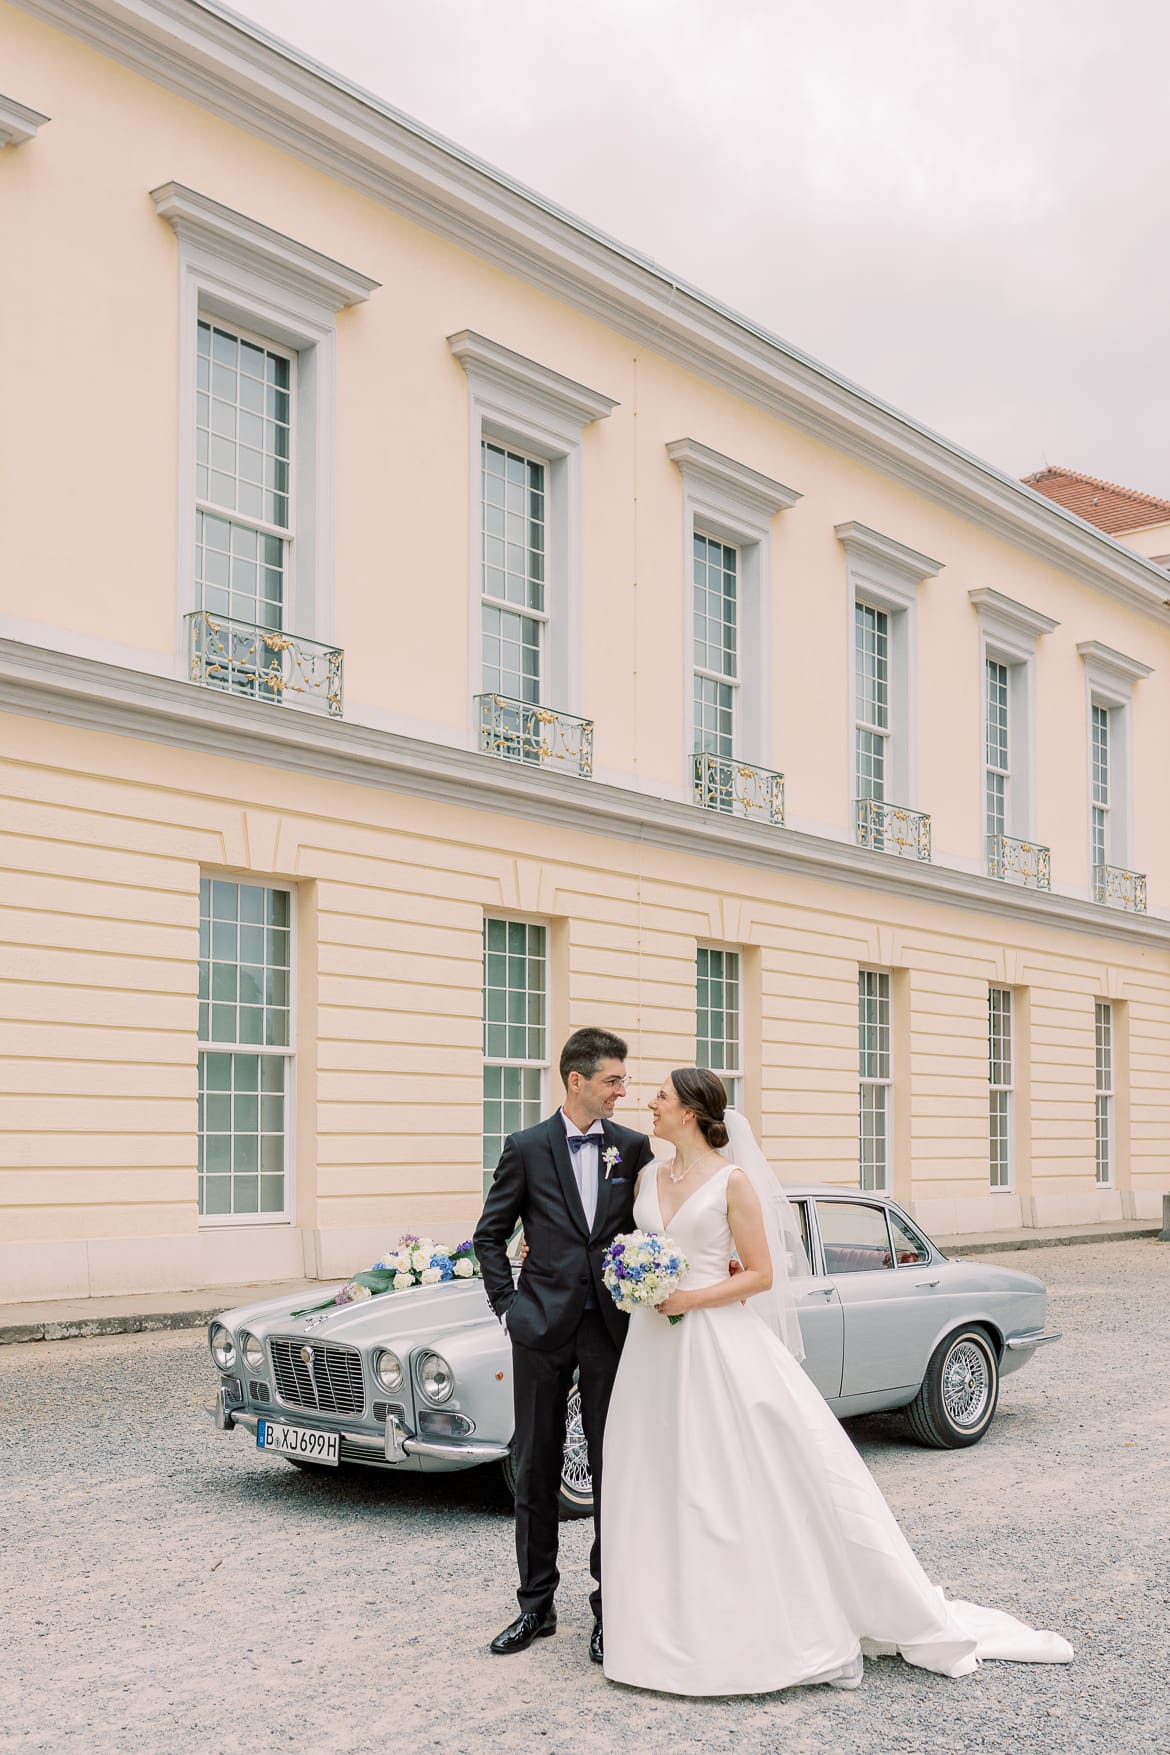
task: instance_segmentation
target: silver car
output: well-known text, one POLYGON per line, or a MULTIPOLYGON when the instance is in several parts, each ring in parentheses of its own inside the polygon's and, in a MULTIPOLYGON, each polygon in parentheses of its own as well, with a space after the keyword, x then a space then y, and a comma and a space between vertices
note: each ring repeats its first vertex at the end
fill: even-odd
MULTIPOLYGON (((474 1278, 390 1293, 297 1319, 291 1314, 305 1299, 284 1297, 230 1310, 209 1324, 209 1345, 220 1379, 214 1412, 219 1430, 246 1430, 264 1452, 305 1468, 358 1464, 400 1471, 443 1471, 497 1462, 512 1485, 513 1409, 509 1342, 488 1306, 481 1281, 474 1278)), ((789 1188, 800 1218, 814 1277, 800 1288, 806 1371, 840 1418, 902 1408, 911 1434, 927 1446, 966 1447, 982 1439, 996 1411, 1001 1377, 1025 1364, 1038 1346, 1060 1337, 1045 1330, 1046 1290, 1033 1275, 983 1262, 946 1258, 899 1205, 887 1197, 830 1188, 789 1188)), ((567 1404, 561 1507, 566 1518, 591 1513, 592 1494, 576 1390, 567 1404)))

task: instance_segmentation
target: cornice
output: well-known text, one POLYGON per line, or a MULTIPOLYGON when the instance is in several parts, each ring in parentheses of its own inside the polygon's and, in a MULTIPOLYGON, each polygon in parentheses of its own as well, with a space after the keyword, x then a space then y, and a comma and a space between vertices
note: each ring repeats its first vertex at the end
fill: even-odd
POLYGON ((0 94, 0 148, 19 145, 33 139, 40 128, 49 122, 49 117, 0 94))
POLYGON ((1059 622, 991 588, 983 587, 968 591, 968 600, 978 612, 983 634, 1008 657, 1018 661, 1027 661, 1034 652, 1038 639, 1055 630, 1059 622))
POLYGON ((681 438, 666 444, 667 454, 685 476, 704 489, 721 497, 732 496, 757 515, 767 519, 794 506, 802 496, 799 492, 690 438, 681 438))
POLYGON ((1170 627, 1170 593, 1163 571, 1043 496, 931 432, 816 361, 562 210, 211 0, 16 0, 17 4, 148 77, 607 324, 965 517, 1132 608, 1170 627))
POLYGON ((834 526, 834 533, 845 549, 849 561, 871 570, 888 582, 909 589, 915 588, 926 578, 937 576, 945 564, 925 555, 856 521, 850 521, 834 526))
POLYGON ((580 427, 609 416, 618 402, 470 330, 464 330, 446 337, 451 353, 462 365, 469 376, 478 376, 493 385, 514 392, 518 391, 561 419, 580 427))
POLYGON ((772 873, 939 904, 996 918, 1068 930, 1137 947, 1170 951, 1170 920, 1130 915, 1061 895, 1011 888, 992 879, 887 855, 811 834, 754 823, 619 787, 520 767, 485 755, 349 723, 333 721, 6 639, 0 639, 0 711, 284 770, 537 822, 560 832, 580 831, 742 865, 772 873))
POLYGON ((180 239, 203 246, 243 268, 260 271, 281 286, 333 311, 367 300, 380 283, 276 231, 173 180, 150 191, 158 215, 169 222, 180 239))
POLYGON ((1153 667, 1096 641, 1084 641, 1077 644, 1077 652, 1093 671, 1116 684, 1128 686, 1137 681, 1143 680, 1152 674, 1153 667))

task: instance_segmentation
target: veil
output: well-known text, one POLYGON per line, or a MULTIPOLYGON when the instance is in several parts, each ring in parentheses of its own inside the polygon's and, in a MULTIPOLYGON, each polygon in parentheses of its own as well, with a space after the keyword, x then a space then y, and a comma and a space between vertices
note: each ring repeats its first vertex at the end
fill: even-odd
POLYGON ((723 1117, 728 1134, 727 1156, 746 1173, 760 1201, 773 1271, 772 1288, 749 1299, 750 1307, 769 1325, 799 1362, 805 1355, 799 1322, 796 1283, 811 1276, 811 1272, 796 1214, 782 1186, 764 1156, 745 1116, 728 1106, 723 1117))

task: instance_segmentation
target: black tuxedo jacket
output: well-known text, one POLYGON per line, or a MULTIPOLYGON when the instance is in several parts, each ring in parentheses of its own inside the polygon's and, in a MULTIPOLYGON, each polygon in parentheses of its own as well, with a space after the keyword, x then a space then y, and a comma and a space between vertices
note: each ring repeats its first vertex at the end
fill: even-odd
POLYGON ((616 1235, 633 1229, 633 1202, 636 1173, 654 1157, 648 1137, 605 1120, 598 1172, 598 1198, 592 1227, 587 1225, 560 1110, 552 1118, 507 1138, 473 1238, 491 1308, 498 1317, 506 1314, 509 1337, 522 1345, 546 1350, 559 1346, 575 1333, 591 1284, 602 1315, 619 1348, 624 1340, 628 1318, 617 1310, 601 1276, 604 1251, 616 1235), (522 1223, 529 1252, 515 1285, 506 1249, 518 1221, 522 1223), (607 1173, 604 1152, 615 1147, 621 1157, 607 1173))

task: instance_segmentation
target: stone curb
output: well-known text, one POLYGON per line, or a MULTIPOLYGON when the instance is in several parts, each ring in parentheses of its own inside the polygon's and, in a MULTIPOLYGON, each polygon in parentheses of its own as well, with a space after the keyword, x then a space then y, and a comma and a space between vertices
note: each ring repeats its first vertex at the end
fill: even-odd
MULTIPOLYGON (((203 1328, 227 1306, 222 1299, 203 1308, 120 1315, 112 1314, 55 1321, 47 1318, 33 1323, 0 1325, 0 1346, 23 1343, 203 1328)), ((1013 1233, 1001 1238, 979 1236, 967 1241, 956 1239, 940 1241, 938 1246, 951 1258, 1025 1251, 1073 1245, 1159 1238, 1159 1221, 1147 1221, 1097 1231, 1031 1236, 1013 1233)), ((229 1298, 233 1289, 225 1288, 225 1293, 229 1298)))

